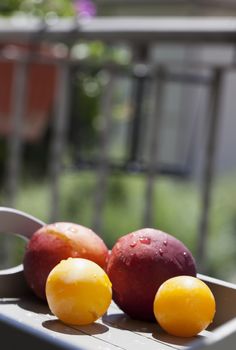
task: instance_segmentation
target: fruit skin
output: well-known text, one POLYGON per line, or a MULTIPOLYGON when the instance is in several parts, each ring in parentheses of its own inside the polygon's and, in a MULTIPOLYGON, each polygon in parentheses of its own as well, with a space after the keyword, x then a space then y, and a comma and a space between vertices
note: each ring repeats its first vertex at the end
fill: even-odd
POLYGON ((154 313, 157 321, 163 329, 171 335, 185 337, 191 337, 196 335, 207 328, 214 318, 216 308, 215 299, 209 287, 202 281, 200 279, 189 276, 178 276, 165 281, 160 287, 156 294, 154 301, 154 313))
POLYGON ((111 283, 105 271, 97 264, 87 259, 77 258, 67 258, 69 259, 63 260, 52 269, 46 281, 46 296, 49 307, 53 314, 57 316, 62 321, 67 324, 80 325, 86 325, 94 322, 106 312, 111 302, 112 296, 112 292, 111 283))
POLYGON ((46 225, 34 233, 27 245, 23 260, 24 273, 26 281, 29 286, 35 294, 35 295, 44 300, 46 300, 45 288, 46 280, 50 271, 63 259, 67 259, 69 257, 79 257, 88 259, 93 261, 103 268, 105 267, 108 253, 108 248, 99 236, 89 228, 74 223, 66 222, 58 222, 46 225))
POLYGON ((155 317, 153 311, 153 302, 157 290, 164 281, 172 277, 180 275, 189 275, 196 276, 196 267, 194 259, 191 253, 182 242, 178 240, 173 236, 159 230, 149 228, 145 228, 123 236, 117 241, 113 247, 108 261, 107 272, 113 286, 113 299, 118 306, 127 314, 133 318, 148 321, 155 321, 155 317))

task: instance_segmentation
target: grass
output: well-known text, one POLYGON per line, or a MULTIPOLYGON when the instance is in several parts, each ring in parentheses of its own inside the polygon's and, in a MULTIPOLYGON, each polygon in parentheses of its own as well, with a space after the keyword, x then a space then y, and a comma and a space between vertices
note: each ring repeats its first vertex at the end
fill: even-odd
MULTIPOLYGON (((236 281, 236 276, 234 267, 236 259, 236 237, 235 233, 236 205, 236 190, 234 184, 234 174, 216 179, 212 200, 212 204, 209 221, 209 232, 207 244, 208 272, 213 276, 230 281, 236 281)), ((167 178, 159 178, 155 185, 154 221, 152 226, 167 232, 182 240, 195 256, 196 252, 196 245, 198 234, 198 225, 200 213, 200 192, 197 183, 178 181, 167 178)), ((144 176, 136 175, 113 175, 109 181, 105 206, 103 212, 103 228, 99 233, 110 248, 120 236, 143 227, 144 198, 146 181, 144 176)), ((89 227, 92 225, 94 208, 94 193, 96 189, 96 176, 88 171, 79 173, 67 173, 62 176, 60 182, 60 214, 58 220, 76 222, 89 227)), ((50 190, 47 182, 38 183, 27 182, 22 188, 19 194, 16 207, 46 222, 50 221, 50 190)))

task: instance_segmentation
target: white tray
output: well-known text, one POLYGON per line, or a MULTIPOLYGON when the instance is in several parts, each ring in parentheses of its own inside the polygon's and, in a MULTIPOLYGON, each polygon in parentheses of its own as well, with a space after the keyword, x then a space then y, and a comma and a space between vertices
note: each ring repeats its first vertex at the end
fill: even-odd
MULTIPOLYGON (((92 325, 86 326, 69 326, 64 324, 51 314, 47 304, 42 302, 33 295, 26 286, 23 276, 22 265, 0 272, 0 337, 5 349, 13 350, 15 346, 19 347, 25 350, 55 350, 59 349, 94 350, 163 350, 172 349, 205 350, 209 349, 215 350, 224 349, 231 350, 235 349, 236 339, 236 285, 202 275, 197 275, 208 284, 215 296, 217 309, 214 321, 210 328, 193 338, 183 338, 173 337, 164 332, 156 323, 148 323, 130 319, 113 302, 105 315, 92 325)), ((24 213, 8 208, 0 208, 0 220, 1 232, 10 232, 24 235, 29 238, 32 233, 44 224, 40 221, 24 213)))

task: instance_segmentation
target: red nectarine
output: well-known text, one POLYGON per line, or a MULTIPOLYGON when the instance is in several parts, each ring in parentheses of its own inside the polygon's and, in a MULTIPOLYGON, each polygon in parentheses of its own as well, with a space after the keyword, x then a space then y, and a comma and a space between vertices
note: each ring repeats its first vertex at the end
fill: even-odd
POLYGON ((155 319, 153 311, 153 302, 157 291, 160 285, 166 280, 172 277, 180 275, 187 275, 196 276, 196 268, 194 259, 191 253, 183 243, 171 235, 158 230, 146 228, 123 236, 114 245, 110 255, 107 267, 107 273, 112 283, 113 293, 113 298, 117 305, 126 313, 133 318, 150 321, 155 319))
POLYGON ((36 295, 42 299, 46 300, 45 290, 46 280, 51 270, 63 259, 67 259, 68 257, 89 259, 105 269, 108 252, 108 249, 103 240, 94 232, 88 228, 77 224, 66 222, 58 222, 44 226, 34 233, 27 245, 23 260, 24 272, 27 283, 36 295))

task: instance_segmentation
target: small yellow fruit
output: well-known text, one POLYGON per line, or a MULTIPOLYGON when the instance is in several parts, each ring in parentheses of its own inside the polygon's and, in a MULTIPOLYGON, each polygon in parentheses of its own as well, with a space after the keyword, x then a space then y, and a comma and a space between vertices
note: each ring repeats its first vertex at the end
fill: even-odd
POLYGON ((106 312, 111 302, 112 296, 111 282, 103 269, 98 265, 90 260, 79 258, 67 258, 69 259, 63 260, 52 269, 46 281, 46 296, 49 307, 52 313, 58 317, 63 322, 67 324, 84 325, 94 322, 106 312))
POLYGON ((178 276, 167 280, 161 285, 156 294, 153 305, 154 309, 154 313, 157 321, 166 332, 175 336, 189 337, 197 335, 198 333, 207 328, 214 318, 216 306, 214 297, 209 287, 202 281, 196 277, 188 276, 178 276))

